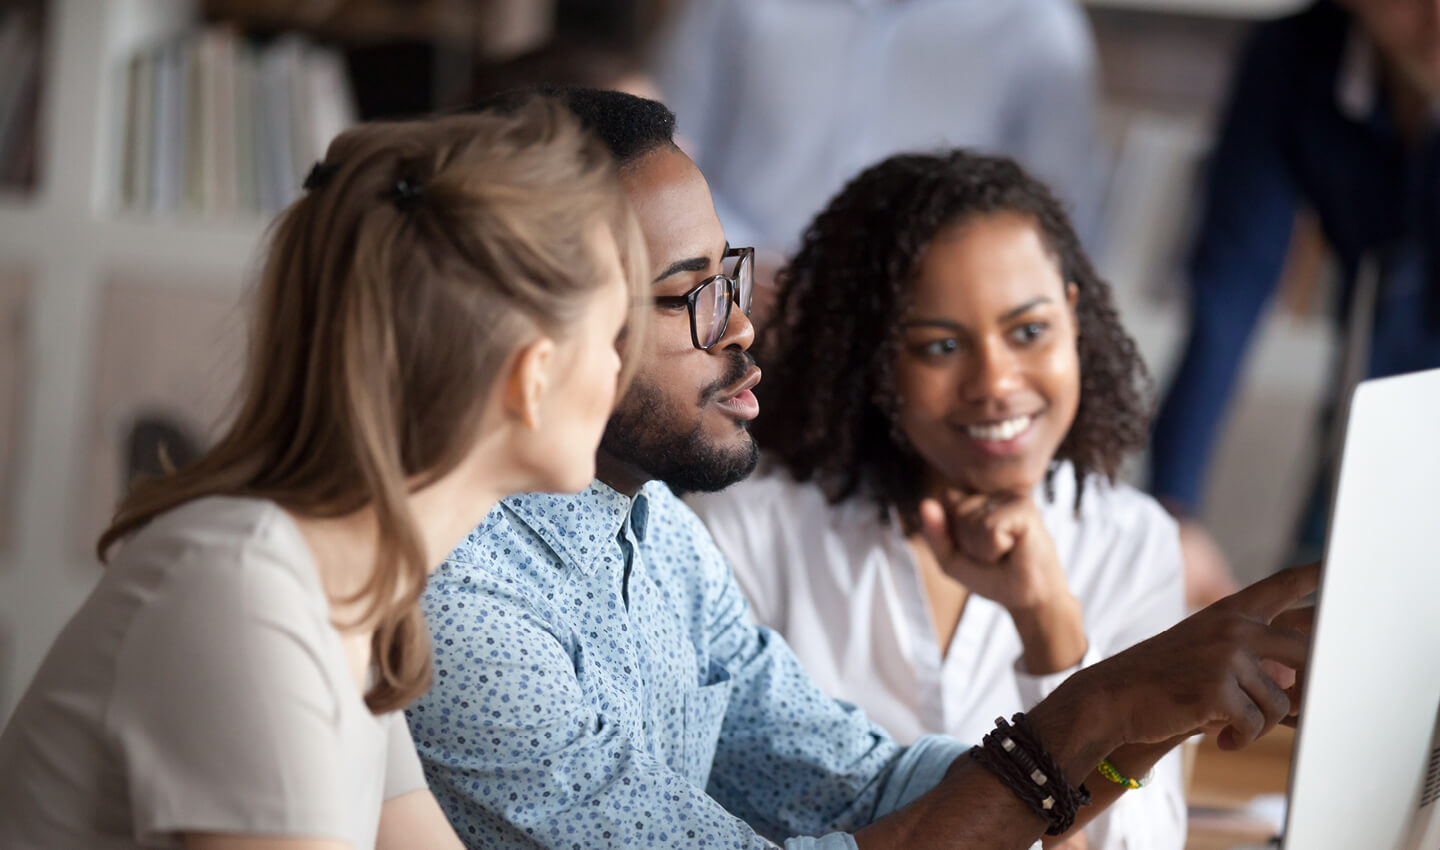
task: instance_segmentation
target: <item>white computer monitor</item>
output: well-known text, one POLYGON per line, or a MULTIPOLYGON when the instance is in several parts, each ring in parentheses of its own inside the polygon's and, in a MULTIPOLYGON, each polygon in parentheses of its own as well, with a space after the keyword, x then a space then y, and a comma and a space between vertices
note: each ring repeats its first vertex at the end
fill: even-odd
POLYGON ((1362 382, 1353 396, 1330 519, 1324 569, 1305 694, 1291 768, 1288 809, 1283 844, 1286 850, 1440 850, 1440 758, 1436 738, 1440 699, 1440 370, 1362 382))

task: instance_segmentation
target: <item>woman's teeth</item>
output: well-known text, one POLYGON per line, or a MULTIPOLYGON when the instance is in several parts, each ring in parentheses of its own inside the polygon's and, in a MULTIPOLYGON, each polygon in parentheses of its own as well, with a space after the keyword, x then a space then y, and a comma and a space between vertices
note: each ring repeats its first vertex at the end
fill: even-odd
POLYGON ((1026 415, 1002 421, 997 423, 966 426, 966 431, 969 436, 975 439, 990 442, 1006 442, 1013 439, 1023 433, 1029 426, 1033 420, 1033 416, 1026 415))

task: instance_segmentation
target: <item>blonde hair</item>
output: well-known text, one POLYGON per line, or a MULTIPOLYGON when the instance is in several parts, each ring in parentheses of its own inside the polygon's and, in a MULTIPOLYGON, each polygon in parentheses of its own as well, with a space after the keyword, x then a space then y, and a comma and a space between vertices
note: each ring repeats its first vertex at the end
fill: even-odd
MULTIPOLYGON (((299 515, 336 518, 370 506, 378 523, 377 559, 368 581, 352 600, 367 603, 362 622, 376 622, 368 706, 377 714, 402 707, 424 692, 430 681, 430 649, 418 603, 428 572, 420 535, 406 496, 454 468, 470 449, 489 391, 516 350, 540 334, 562 339, 606 279, 587 237, 602 222, 615 239, 636 305, 648 291, 648 266, 642 234, 622 191, 611 155, 559 101, 538 96, 507 114, 457 115, 411 122, 362 125, 334 139, 310 191, 277 220, 256 299, 251 346, 238 415, 218 443, 190 467, 135 486, 97 543, 102 562, 113 545, 163 513, 199 497, 225 495, 266 498, 299 515)), ((627 371, 644 337, 646 311, 635 309, 622 344, 627 371)))

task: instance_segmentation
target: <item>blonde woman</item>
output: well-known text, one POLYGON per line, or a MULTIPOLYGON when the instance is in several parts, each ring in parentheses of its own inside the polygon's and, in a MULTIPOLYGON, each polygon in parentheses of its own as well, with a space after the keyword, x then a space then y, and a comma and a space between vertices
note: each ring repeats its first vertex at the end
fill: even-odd
POLYGON ((58 638, 0 740, 0 848, 182 847, 191 850, 323 850, 462 846, 426 787, 400 711, 430 685, 430 652, 417 601, 430 571, 504 495, 523 490, 579 491, 594 475, 594 454, 621 378, 617 342, 642 336, 629 307, 643 291, 644 247, 607 152, 557 103, 539 98, 511 113, 360 127, 339 136, 307 181, 307 194, 278 221, 260 286, 250 360, 238 416, 216 447, 189 468, 137 488, 98 543, 109 566, 95 590, 58 638))

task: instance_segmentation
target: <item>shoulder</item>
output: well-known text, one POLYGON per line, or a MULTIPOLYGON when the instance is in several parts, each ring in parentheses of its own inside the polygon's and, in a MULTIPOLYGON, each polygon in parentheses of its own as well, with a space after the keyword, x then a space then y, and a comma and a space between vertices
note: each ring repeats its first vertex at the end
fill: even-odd
POLYGON ((1116 534, 1126 536, 1178 536, 1178 526, 1172 516, 1150 495, 1122 482, 1111 483, 1093 475, 1085 481, 1085 492, 1081 510, 1081 520, 1106 525, 1115 529, 1116 534))
POLYGON ((105 575, 107 607, 112 613, 133 605, 134 613, 119 637, 116 674, 118 716, 166 715, 155 707, 157 700, 171 699, 227 717, 229 701, 260 689, 250 701, 267 709, 276 700, 304 697, 329 710, 346 675, 336 645, 329 603, 308 548, 296 525, 282 509, 269 501, 220 497, 202 499, 169 512, 135 535, 105 575))
MULTIPOLYGON (((1096 45, 1090 25, 1079 4, 1066 0, 1009 0, 991 10, 993 14, 1002 16, 990 30, 988 37, 996 40, 1001 34, 995 29, 1003 29, 1005 37, 1001 41, 1012 46, 1001 50, 1012 50, 1018 42, 1026 59, 1022 67, 1051 76, 1062 72, 1086 74, 1093 72, 1096 61, 1096 45)), ((998 49, 993 43, 990 49, 998 49)))
POLYGON ((687 502, 674 494, 663 482, 651 481, 641 490, 646 502, 646 538, 657 547, 672 551, 681 550, 703 557, 718 556, 711 531, 687 502))
POLYGON ((812 515, 827 510, 827 502, 819 486, 811 482, 799 482, 774 456, 764 454, 755 471, 746 479, 724 490, 712 493, 687 494, 684 500, 705 523, 713 529, 723 527, 727 530, 754 532, 761 528, 786 522, 802 515, 812 515))
POLYGON ((182 505, 153 520, 126 542, 107 570, 107 580, 130 584, 150 599, 143 614, 170 605, 207 608, 221 623, 233 618, 223 616, 290 608, 322 613, 329 606, 308 548, 294 523, 277 504, 266 500, 230 497, 207 497, 182 505))
POLYGON ((622 525, 629 506, 629 499, 595 481, 583 492, 569 495, 532 493, 515 495, 501 501, 485 518, 448 556, 447 566, 468 565, 509 572, 520 571, 541 561, 568 565, 587 562, 602 548, 601 541, 611 539, 622 525))
POLYGON ((422 602, 430 618, 446 612, 451 600, 483 597, 487 606, 516 607, 529 611, 549 610, 544 600, 566 581, 567 543, 569 536, 563 523, 557 526, 548 507, 557 497, 528 494, 503 500, 456 547, 430 576, 422 602), (532 514, 533 509, 544 509, 543 515, 532 514))
POLYGON ((818 483, 797 481, 788 469, 773 456, 764 455, 754 473, 744 481, 717 493, 687 495, 686 501, 708 528, 718 545, 731 560, 737 571, 745 571, 754 562, 768 562, 801 539, 817 545, 838 529, 855 527, 856 510, 865 510, 867 520, 880 513, 866 501, 854 498, 838 505, 832 505, 818 483))
POLYGON ((1060 545, 1068 540, 1073 561, 1099 560, 1106 564, 1145 565, 1164 570, 1180 570, 1178 524, 1153 497, 1127 484, 1111 483, 1096 475, 1086 476, 1078 515, 1075 510, 1075 481, 1072 467, 1067 463, 1058 468, 1054 478, 1055 498, 1044 507, 1045 521, 1060 545))

